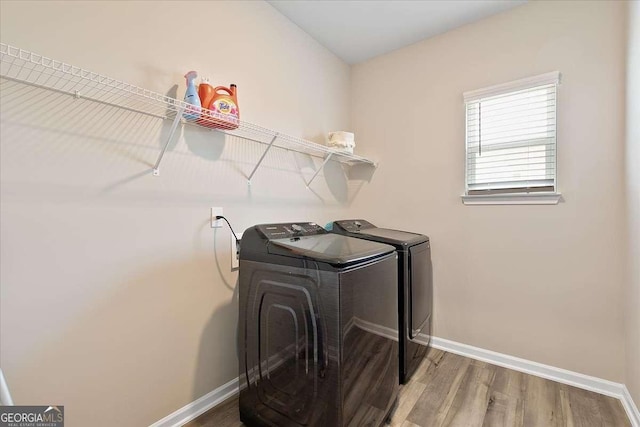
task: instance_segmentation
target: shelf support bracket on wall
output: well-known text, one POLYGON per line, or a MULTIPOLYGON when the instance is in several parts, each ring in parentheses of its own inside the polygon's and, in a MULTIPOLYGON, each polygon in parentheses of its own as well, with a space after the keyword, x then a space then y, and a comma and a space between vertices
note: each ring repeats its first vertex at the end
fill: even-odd
POLYGON ((309 187, 312 182, 327 163, 330 160, 333 153, 329 153, 325 159, 324 160, 322 164, 316 171, 309 181, 306 183, 306 187, 309 188, 309 187))
POLYGON ((270 142, 255 166, 248 178, 248 185, 251 185, 251 180, 254 175, 262 162, 266 156, 266 155, 273 145, 273 144, 280 134, 276 133, 272 138, 270 142))
POLYGON ((178 125, 183 115, 184 110, 184 106, 180 106, 177 110, 176 115, 171 126, 170 131, 165 144, 162 149, 160 154, 153 168, 153 176, 159 176, 160 172, 159 167, 165 153, 169 145, 172 140, 178 125))

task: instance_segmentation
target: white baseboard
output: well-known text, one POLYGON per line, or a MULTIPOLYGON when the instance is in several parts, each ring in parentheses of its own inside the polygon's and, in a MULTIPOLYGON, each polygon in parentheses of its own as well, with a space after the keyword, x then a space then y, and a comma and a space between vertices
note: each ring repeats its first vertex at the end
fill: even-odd
POLYGON ((223 402, 238 393, 239 381, 235 378, 223 385, 192 402, 177 410, 173 413, 154 423, 149 427, 179 427, 196 418, 200 415, 223 402))
POLYGON ((456 342, 436 337, 432 337, 431 345, 435 348, 507 368, 562 383, 614 397, 621 397, 623 384, 617 383, 602 379, 535 362, 528 360, 456 342))
POLYGON ((595 377, 559 368, 508 355, 436 337, 431 337, 431 346, 445 351, 496 365, 517 371, 551 380, 583 389, 620 399, 633 427, 640 427, 640 414, 625 385, 595 377))
MULTIPOLYGON (((437 337, 431 337, 430 345, 435 348, 510 369, 599 393, 605 395, 620 399, 633 427, 640 427, 640 413, 629 392, 625 385, 559 368, 504 354, 437 337)), ((239 379, 234 379, 151 425, 150 427, 179 427, 238 393, 239 379)), ((396 332, 389 328, 357 319, 356 325, 379 335, 397 339, 396 332)), ((429 338, 421 334, 416 341, 425 343, 429 338)))
POLYGON ((640 412, 638 408, 632 398, 629 391, 626 386, 623 386, 623 395, 621 400, 626 412, 630 419, 631 423, 633 427, 640 427, 640 412))

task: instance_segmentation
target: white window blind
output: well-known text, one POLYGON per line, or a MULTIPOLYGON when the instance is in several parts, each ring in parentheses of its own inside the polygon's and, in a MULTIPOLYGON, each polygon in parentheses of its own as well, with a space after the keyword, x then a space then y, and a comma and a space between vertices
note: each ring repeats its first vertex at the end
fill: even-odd
POLYGON ((466 109, 466 194, 471 195, 546 192, 556 192, 556 124, 557 88, 559 80, 559 73, 555 72, 464 94, 466 109))

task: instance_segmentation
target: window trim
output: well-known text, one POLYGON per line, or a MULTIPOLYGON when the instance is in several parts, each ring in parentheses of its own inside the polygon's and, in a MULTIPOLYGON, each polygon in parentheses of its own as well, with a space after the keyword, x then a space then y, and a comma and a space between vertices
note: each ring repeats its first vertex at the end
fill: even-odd
POLYGON ((561 194, 556 192, 540 192, 538 193, 514 193, 502 194, 480 195, 462 195, 461 197, 463 204, 468 205, 557 205, 560 201, 564 201, 561 194))
MULTIPOLYGON (((559 86, 561 82, 561 75, 559 71, 555 71, 492 86, 486 88, 464 92, 463 97, 465 107, 464 112, 465 127, 464 194, 460 197, 465 205, 510 204, 557 204, 563 199, 558 189, 557 162, 558 157, 557 148, 557 125, 555 139, 555 164, 554 185, 555 191, 531 191, 523 186, 520 192, 483 194, 469 194, 468 171, 467 113, 466 104, 484 98, 544 85, 553 84, 559 86)), ((556 126, 558 121, 557 99, 558 93, 556 88, 555 113, 556 126)))
POLYGON ((550 84, 560 84, 561 80, 561 75, 559 71, 555 71, 521 79, 514 81, 496 85, 481 89, 464 92, 463 97, 465 103, 492 96, 500 95, 506 92, 522 90, 536 86, 550 84))

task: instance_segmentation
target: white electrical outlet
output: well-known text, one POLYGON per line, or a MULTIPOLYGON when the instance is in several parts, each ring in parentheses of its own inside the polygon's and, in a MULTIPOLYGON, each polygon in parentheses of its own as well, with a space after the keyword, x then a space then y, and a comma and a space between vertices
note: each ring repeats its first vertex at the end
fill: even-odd
POLYGON ((222 216, 223 214, 223 208, 221 207, 211 207, 211 228, 221 228, 223 225, 223 220, 218 220, 217 221, 216 216, 222 216))
MULTIPOLYGON (((239 268, 239 254, 240 246, 236 241, 233 235, 231 235, 231 270, 235 270, 239 268)), ((237 235, 239 240, 243 239, 242 238, 242 233, 238 233, 237 235)))

